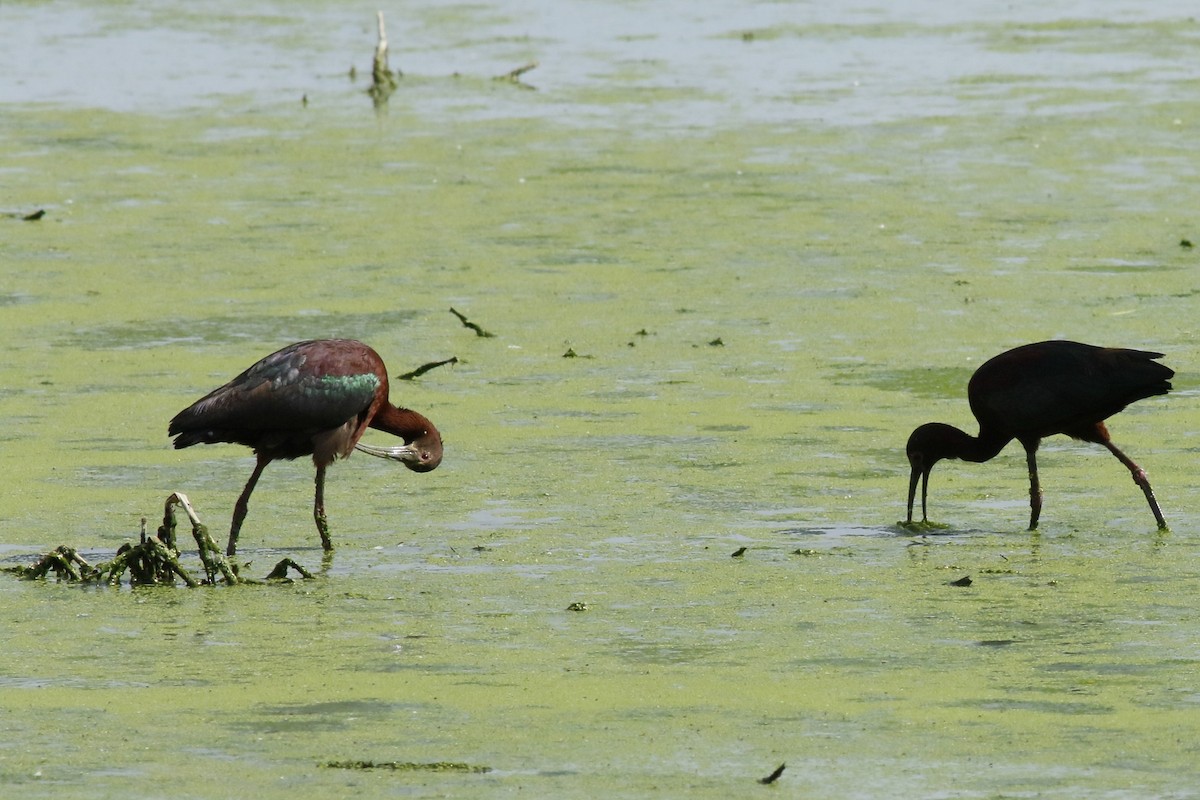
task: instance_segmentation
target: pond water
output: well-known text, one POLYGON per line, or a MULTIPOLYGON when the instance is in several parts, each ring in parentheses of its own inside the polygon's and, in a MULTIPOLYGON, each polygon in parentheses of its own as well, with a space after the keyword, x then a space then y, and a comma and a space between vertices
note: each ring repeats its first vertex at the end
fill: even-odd
POLYGON ((397 374, 454 355, 460 363, 393 386, 394 399, 432 417, 446 438, 444 464, 425 476, 359 455, 332 468, 325 495, 336 551, 324 559, 311 518, 312 464, 272 463, 259 485, 239 545, 257 575, 288 554, 320 575, 286 587, 100 589, 0 578, 7 625, 0 658, 0 784, 31 797, 380 796, 727 797, 769 790, 790 797, 1199 797, 1200 659, 1195 321, 1200 157, 1200 22, 1183 2, 981 3, 488 2, 384 8, 399 88, 378 112, 365 93, 375 39, 374 11, 331 2, 273 3, 4 4, 0 250, 0 471, 0 561, 24 564, 61 543, 105 560, 179 489, 220 538, 254 459, 236 446, 170 450, 166 422, 191 401, 283 343, 345 335, 370 341, 397 374), (933 418, 973 429, 964 389, 974 368, 1002 349, 1050 337, 1159 350, 1177 373, 1173 394, 1136 404, 1110 422, 1114 440, 1148 470, 1171 529, 1160 533, 1129 475, 1104 449, 1055 437, 1042 446, 1042 528, 1029 534, 1024 454, 1014 445, 989 464, 943 463, 931 478, 930 516, 947 526, 918 535, 903 530, 907 433, 933 418), (351 760, 418 765, 406 770, 327 767, 351 760), (496 335, 478 338, 448 311, 452 306, 496 335), (521 85, 494 79, 534 60, 521 85), (756 781, 787 763, 771 788, 756 781), (488 771, 427 768, 443 761, 488 771))

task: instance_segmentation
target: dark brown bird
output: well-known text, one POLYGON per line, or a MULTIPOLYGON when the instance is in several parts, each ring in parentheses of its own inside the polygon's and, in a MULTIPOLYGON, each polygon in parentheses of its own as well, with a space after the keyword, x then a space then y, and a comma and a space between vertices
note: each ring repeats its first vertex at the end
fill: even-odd
POLYGON ((991 358, 974 373, 967 387, 970 407, 980 426, 977 438, 945 423, 928 423, 917 428, 906 443, 911 469, 908 503, 908 520, 911 524, 916 486, 921 479, 922 519, 927 522, 926 505, 929 472, 939 460, 951 458, 984 463, 995 456, 1014 438, 1025 447, 1030 480, 1030 530, 1036 529, 1042 505, 1035 455, 1041 439, 1057 433, 1106 446, 1129 470, 1144 493, 1160 529, 1167 527, 1145 472, 1112 443, 1104 421, 1133 402, 1170 391, 1174 370, 1155 362, 1164 354, 1127 349, 1101 347, 1069 341, 1046 341, 1022 346, 991 358))
POLYGON ((391 405, 386 365, 372 348, 355 340, 330 339, 298 342, 269 355, 176 415, 168 426, 176 448, 223 442, 242 444, 254 449, 258 462, 235 506, 227 549, 228 555, 234 555, 239 532, 248 510, 248 500, 264 468, 272 461, 311 455, 316 467, 314 517, 325 550, 332 550, 323 497, 325 470, 335 459, 348 457, 355 448, 379 457, 400 461, 412 471, 429 472, 440 464, 443 451, 441 437, 435 426, 420 413, 391 405), (368 426, 403 438, 404 445, 381 449, 358 443, 368 426))

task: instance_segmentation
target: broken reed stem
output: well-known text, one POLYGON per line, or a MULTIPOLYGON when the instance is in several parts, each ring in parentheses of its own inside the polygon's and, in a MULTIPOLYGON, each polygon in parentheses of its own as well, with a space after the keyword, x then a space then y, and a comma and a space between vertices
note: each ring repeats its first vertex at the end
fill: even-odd
POLYGON ((508 72, 502 75, 496 76, 494 80, 501 81, 505 81, 520 85, 524 88, 535 88, 522 83, 521 76, 539 66, 538 61, 531 61, 508 72))
POLYGON ((380 9, 377 13, 378 38, 373 60, 372 77, 372 86, 368 91, 377 107, 385 103, 397 86, 396 77, 391 71, 388 64, 388 44, 383 13, 380 9))
POLYGON ((218 571, 230 586, 241 582, 239 577, 208 532, 206 527, 200 520, 185 494, 181 492, 174 492, 167 499, 165 504, 163 528, 160 528, 160 534, 166 528, 171 531, 170 535, 173 540, 175 523, 174 514, 174 506, 182 507, 192 524, 193 533, 206 574, 210 582, 215 582, 218 571))
POLYGON ((485 330, 477 324, 469 321, 466 316, 452 307, 448 310, 459 319, 463 326, 474 331, 478 337, 487 338, 493 337, 493 334, 485 330))
POLYGON ((71 581, 77 582, 94 573, 93 567, 77 553, 75 549, 63 544, 51 552, 44 555, 34 564, 28 567, 15 567, 10 570, 23 579, 30 580, 43 579, 52 569, 59 580, 66 578, 71 581))
POLYGON ((305 579, 313 579, 313 574, 291 558, 283 558, 264 579, 267 581, 284 581, 289 580, 288 575, 289 568, 295 570, 305 579))
POLYGON ((453 357, 440 361, 428 362, 413 370, 397 376, 399 380, 413 380, 431 370, 446 365, 459 363, 457 357, 453 357))

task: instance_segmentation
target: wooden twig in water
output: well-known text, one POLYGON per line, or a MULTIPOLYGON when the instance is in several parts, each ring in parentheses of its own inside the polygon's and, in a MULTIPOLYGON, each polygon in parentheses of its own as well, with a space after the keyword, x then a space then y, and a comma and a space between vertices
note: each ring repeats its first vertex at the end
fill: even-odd
POLYGON ((174 492, 167 499, 165 503, 163 523, 159 530, 158 539, 175 542, 174 533, 175 522, 174 513, 175 506, 182 507, 192 524, 193 533, 206 574, 210 583, 215 583, 216 573, 220 572, 227 584, 233 585, 242 581, 219 547, 209 534, 206 527, 200 520, 185 494, 181 492, 174 492))
POLYGON ((786 767, 784 762, 769 775, 763 778, 759 779, 758 783, 765 785, 769 785, 775 782, 783 773, 786 767))
POLYGON ((440 772, 484 773, 491 772, 491 767, 473 765, 460 762, 408 762, 355 760, 357 761, 329 761, 322 764, 324 768, 358 770, 376 770, 383 769, 401 772, 413 772, 417 771, 440 772))
POLYGON ((493 334, 485 330, 477 324, 468 321, 466 316, 451 307, 449 312, 457 317, 464 326, 474 331, 478 337, 489 338, 493 337, 493 334))
POLYGON ((24 580, 39 580, 44 578, 48 572, 53 571, 58 579, 77 583, 94 572, 94 568, 71 547, 63 545, 41 557, 36 563, 28 567, 18 566, 6 569, 24 580))
POLYGON ((445 365, 458 363, 457 357, 452 357, 445 360, 426 363, 411 371, 398 376, 398 380, 413 380, 431 370, 445 365))
POLYGON ((173 576, 178 576, 190 587, 195 587, 200 584, 183 568, 178 559, 178 553, 156 537, 150 537, 136 546, 127 544, 118 550, 117 555, 112 561, 99 565, 98 570, 100 578, 107 572, 107 582, 112 585, 119 584, 123 574, 128 570, 132 585, 151 585, 172 583, 173 576))
POLYGON ((42 219, 46 213, 45 209, 38 209, 32 212, 3 212, 2 216, 25 221, 36 221, 42 219))
POLYGON ((539 66, 538 61, 531 61, 504 74, 495 77, 494 80, 509 82, 520 86, 527 89, 535 89, 535 87, 526 84, 521 80, 521 76, 539 66))
POLYGON ((264 580, 269 581, 290 581, 288 574, 288 569, 293 569, 299 573, 304 579, 311 579, 315 576, 291 558, 283 558, 266 577, 264 580))

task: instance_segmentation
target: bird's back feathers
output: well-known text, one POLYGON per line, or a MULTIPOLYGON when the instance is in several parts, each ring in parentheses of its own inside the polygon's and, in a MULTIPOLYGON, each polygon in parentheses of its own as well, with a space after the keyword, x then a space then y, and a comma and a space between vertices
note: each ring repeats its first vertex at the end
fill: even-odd
POLYGON ((169 435, 175 436, 174 447, 182 448, 201 443, 229 442, 242 444, 278 458, 292 458, 313 453, 313 436, 338 428, 365 415, 375 401, 386 378, 380 359, 368 346, 349 340, 325 340, 317 342, 300 342, 269 355, 176 415, 169 424, 169 435))
POLYGON ((1106 348, 1069 341, 1052 341, 1023 346, 998 355, 980 367, 970 381, 968 392, 971 408, 980 423, 981 433, 1000 432, 1011 438, 1042 437, 1060 433, 1091 440, 1097 424, 1117 413, 1134 401, 1170 392, 1173 370, 1154 361, 1163 354, 1122 348, 1106 348))

